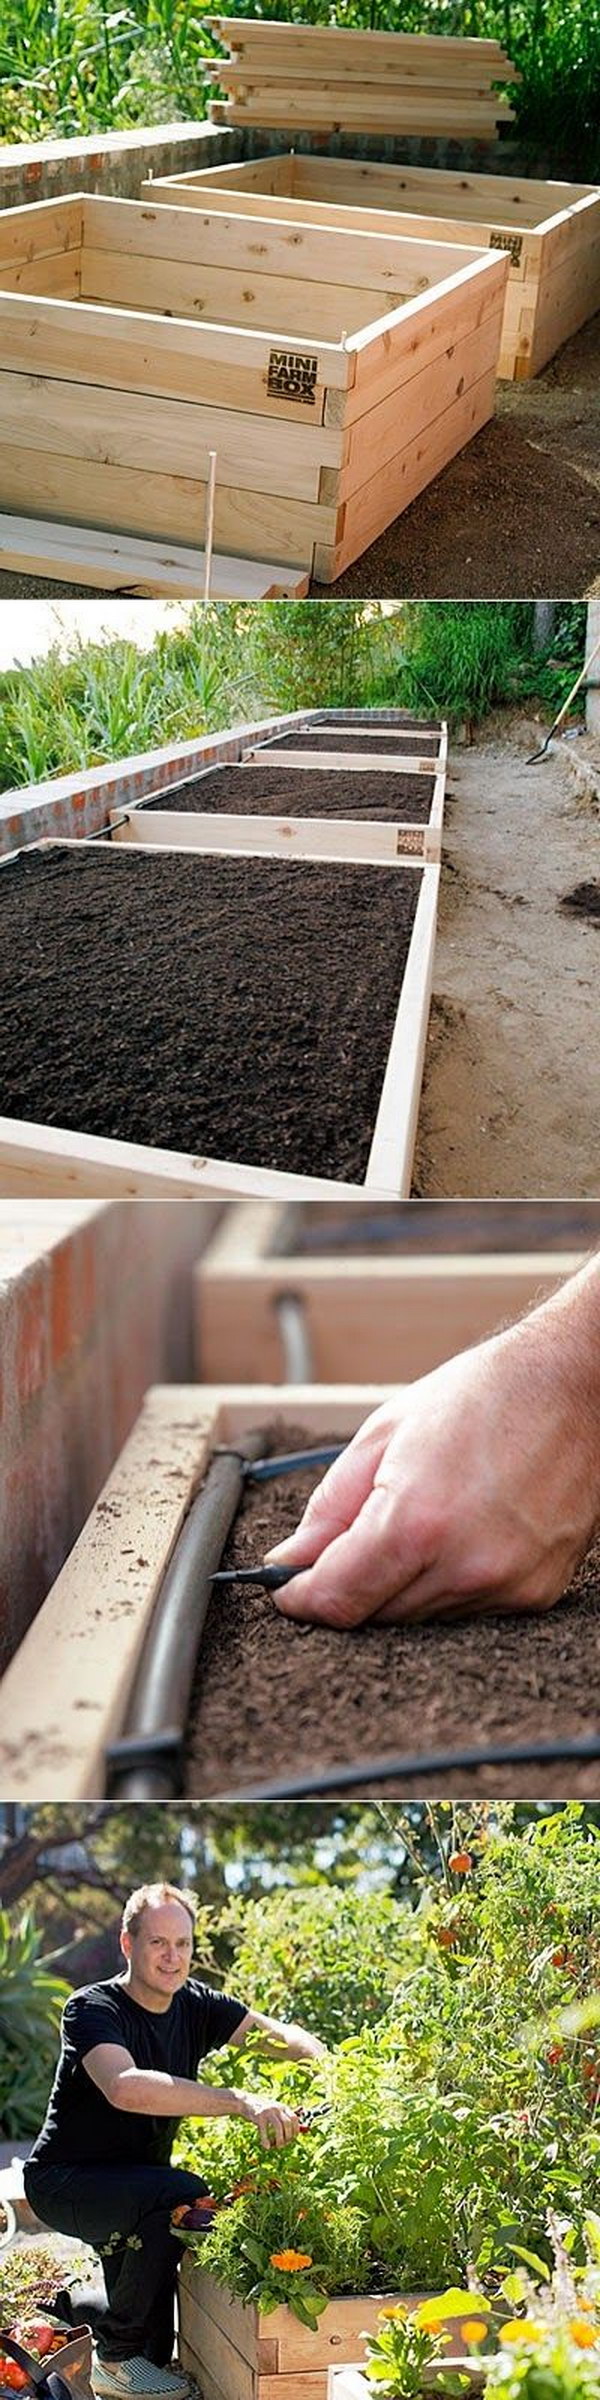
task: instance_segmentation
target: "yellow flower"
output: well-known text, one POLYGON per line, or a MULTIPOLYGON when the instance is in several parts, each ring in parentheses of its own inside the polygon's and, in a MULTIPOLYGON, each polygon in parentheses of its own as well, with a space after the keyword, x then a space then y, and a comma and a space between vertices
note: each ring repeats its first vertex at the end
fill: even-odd
POLYGON ((571 2339, 579 2348, 586 2349, 595 2346, 600 2338, 600 2333, 598 2328, 580 2318, 576 2318, 568 2322, 568 2331, 571 2339))
POLYGON ((473 2319, 462 2323, 462 2335, 467 2347, 476 2346, 487 2337, 488 2327, 485 2321, 473 2319))
POLYGON ((290 2272, 310 2267, 313 2258, 308 2254, 291 2249, 270 2255, 270 2264, 284 2272, 290 2272))
POLYGON ((510 2347, 523 2341, 528 2342, 539 2342, 543 2337, 544 2327, 538 2322, 523 2316, 524 2318, 506 2321, 499 2334, 499 2341, 501 2345, 510 2347))
POLYGON ((406 2307, 399 2303, 394 2305, 390 2305, 377 2313, 381 2321, 406 2321, 407 2313, 406 2307))

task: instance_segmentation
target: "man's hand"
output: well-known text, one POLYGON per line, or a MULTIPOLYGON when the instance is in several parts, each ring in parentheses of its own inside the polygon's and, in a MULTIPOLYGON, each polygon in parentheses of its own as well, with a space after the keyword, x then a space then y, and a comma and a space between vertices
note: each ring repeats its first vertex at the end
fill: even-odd
POLYGON ((517 1326, 454 1359, 390 1399, 370 1417, 312 1497, 297 1532, 268 1555, 304 1570, 275 1597, 280 1613, 346 1629, 370 1619, 399 1624, 466 1611, 549 1609, 562 1595, 600 1523, 600 1260, 596 1260, 517 1326))
POLYGON ((245 2093, 238 2095, 240 2106, 237 2112, 255 2126, 258 2131, 261 2147, 265 2150, 287 2146, 302 2130, 299 2117, 294 2110, 269 2098, 245 2093))

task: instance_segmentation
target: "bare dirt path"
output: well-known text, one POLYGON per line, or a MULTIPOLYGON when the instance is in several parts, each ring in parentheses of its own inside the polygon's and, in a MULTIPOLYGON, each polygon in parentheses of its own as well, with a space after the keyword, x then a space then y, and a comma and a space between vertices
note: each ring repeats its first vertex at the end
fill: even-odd
POLYGON ((593 800, 580 797, 564 760, 552 754, 536 768, 525 768, 526 755, 539 745, 540 729, 531 720, 495 718, 470 749, 453 747, 435 966, 434 990, 414 1178, 414 1193, 429 1197, 595 1197, 600 1191, 600 924, 562 911, 560 898, 582 881, 600 882, 600 814, 593 800))

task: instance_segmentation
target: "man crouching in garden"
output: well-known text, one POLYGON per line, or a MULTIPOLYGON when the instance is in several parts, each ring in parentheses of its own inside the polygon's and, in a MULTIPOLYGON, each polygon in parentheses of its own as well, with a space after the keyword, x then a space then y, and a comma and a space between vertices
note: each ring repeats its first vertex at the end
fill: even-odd
POLYGON ((64 2010, 61 2053, 44 2124, 25 2168, 25 2190, 31 2206, 44 2224, 91 2245, 101 2254, 108 2306, 96 2315, 92 2387, 101 2400, 181 2400, 190 2388, 184 2372, 172 2369, 176 2275, 181 2253, 171 2222, 173 2210, 196 2203, 208 2189, 198 2176, 169 2164, 179 2119, 241 2116, 255 2126, 263 2149, 288 2144, 300 2130, 298 2115, 272 2098, 197 2083, 198 2062, 227 2043, 240 2048, 250 2033, 264 2035, 266 2049, 293 2060, 315 2060, 325 2055, 323 2044, 301 2028, 276 2022, 189 1977, 194 1941, 194 1897, 164 1882, 134 1891, 124 1908, 120 1944, 125 1964, 122 1974, 72 1995, 64 2010))

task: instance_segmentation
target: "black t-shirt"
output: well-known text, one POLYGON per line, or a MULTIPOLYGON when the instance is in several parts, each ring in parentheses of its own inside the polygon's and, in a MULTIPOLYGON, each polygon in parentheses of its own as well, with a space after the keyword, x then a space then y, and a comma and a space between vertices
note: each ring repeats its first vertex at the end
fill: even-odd
POLYGON ((156 2014, 134 2001, 118 1977, 77 1992, 66 2004, 62 2021, 62 2048, 43 2126, 30 2156, 41 2165, 167 2163, 179 2119, 120 2110, 109 2103, 85 2070, 82 2061, 100 2043, 127 2048, 138 2068, 159 2070, 181 2078, 196 2079, 199 2062, 212 2051, 226 2044, 247 2015, 247 2005, 221 1994, 196 1981, 189 1981, 172 1999, 167 2010, 156 2014))

